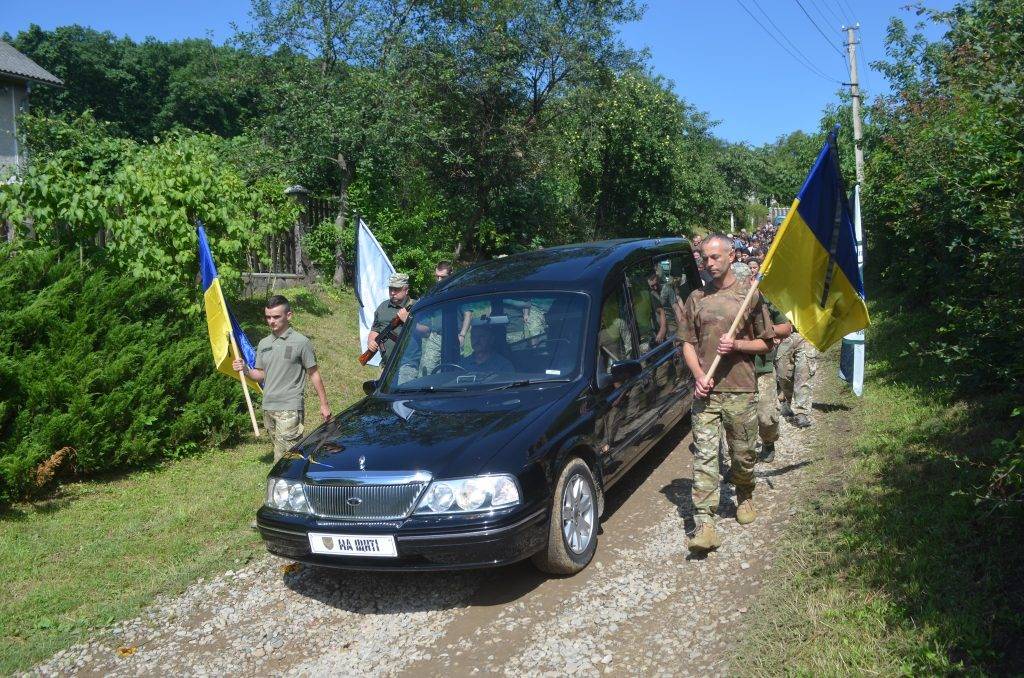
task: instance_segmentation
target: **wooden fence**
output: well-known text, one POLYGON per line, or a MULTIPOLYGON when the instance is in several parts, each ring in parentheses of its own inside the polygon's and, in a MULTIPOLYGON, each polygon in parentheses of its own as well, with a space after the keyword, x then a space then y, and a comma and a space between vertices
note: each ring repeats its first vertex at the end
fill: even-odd
MULTIPOLYGON (((242 276, 249 294, 271 291, 275 289, 307 284, 313 281, 318 272, 302 246, 303 235, 325 220, 335 220, 340 200, 332 196, 323 197, 313 196, 303 186, 293 186, 284 191, 301 206, 300 218, 289 231, 266 238, 264 248, 265 260, 256 252, 247 253, 249 271, 242 276)), ((324 271, 325 276, 333 273, 324 271)))

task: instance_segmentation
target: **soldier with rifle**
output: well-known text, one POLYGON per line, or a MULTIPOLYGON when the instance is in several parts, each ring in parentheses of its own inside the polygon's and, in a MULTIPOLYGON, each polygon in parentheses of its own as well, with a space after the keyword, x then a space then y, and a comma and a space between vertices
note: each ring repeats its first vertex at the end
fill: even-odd
MULTIPOLYGON (((367 350, 367 361, 375 352, 380 351, 383 364, 386 360, 387 352, 393 348, 401 336, 405 323, 415 302, 409 295, 409 276, 403 273, 394 273, 389 280, 389 299, 381 303, 375 311, 373 324, 368 335, 367 350)), ((408 347, 403 354, 403 364, 399 367, 398 384, 416 378, 420 355, 418 341, 417 345, 408 347)), ((360 355, 360 362, 365 364, 365 360, 360 355)))

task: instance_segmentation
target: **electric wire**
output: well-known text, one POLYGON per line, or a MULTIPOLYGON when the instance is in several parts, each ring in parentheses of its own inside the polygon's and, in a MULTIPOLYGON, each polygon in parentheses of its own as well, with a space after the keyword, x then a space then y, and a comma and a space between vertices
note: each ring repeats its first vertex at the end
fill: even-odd
POLYGON ((855 22, 853 16, 847 13, 843 7, 842 3, 838 0, 832 0, 833 4, 836 8, 838 10, 838 14, 842 17, 842 22, 844 26, 853 26, 855 22))
POLYGON ((822 72, 807 55, 803 53, 800 49, 774 21, 771 16, 763 7, 758 0, 751 0, 758 10, 778 33, 803 60, 809 67, 819 71, 822 75, 827 75, 822 72))
POLYGON ((842 5, 848 9, 851 20, 854 23, 856 23, 856 14, 853 10, 848 1, 849 0, 836 0, 837 2, 841 2, 842 5))
POLYGON ((760 20, 743 4, 742 0, 736 0, 740 6, 761 28, 767 35, 771 38, 798 63, 806 68, 814 74, 828 81, 842 84, 841 81, 827 75, 812 65, 803 61, 776 37, 775 34, 768 30, 760 20))
POLYGON ((842 51, 838 49, 828 37, 826 34, 814 19, 808 12, 801 1, 802 0, 795 0, 796 3, 808 19, 830 47, 834 50, 842 57, 842 51))
POLYGON ((823 20, 824 25, 827 26, 831 25, 833 19, 828 17, 822 8, 823 4, 827 10, 828 9, 837 22, 839 26, 843 26, 843 21, 835 15, 823 0, 819 4, 819 0, 810 0, 812 5, 823 20))

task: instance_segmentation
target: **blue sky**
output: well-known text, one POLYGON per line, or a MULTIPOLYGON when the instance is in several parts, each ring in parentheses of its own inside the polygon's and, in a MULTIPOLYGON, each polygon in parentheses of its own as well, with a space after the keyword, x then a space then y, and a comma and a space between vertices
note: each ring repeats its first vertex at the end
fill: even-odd
MULTIPOLYGON (((861 23, 858 60, 861 65, 861 83, 870 94, 886 88, 883 75, 867 67, 867 62, 884 58, 884 37, 890 16, 899 16, 912 25, 918 17, 902 9, 908 0, 795 0, 651 0, 642 21, 622 27, 621 36, 630 47, 650 49, 652 71, 674 81, 676 92, 719 123, 715 134, 729 140, 762 144, 795 129, 815 130, 823 107, 837 100, 836 92, 848 78, 846 63, 837 51, 845 40, 838 19, 853 19, 861 23), (833 81, 820 77, 788 54, 765 31, 775 31, 758 9, 763 8, 816 69, 833 81), (801 4, 815 20, 825 36, 802 14, 801 4), (743 11, 743 5, 760 20, 761 26, 743 11)), ((0 32, 16 33, 34 22, 47 29, 77 23, 139 39, 149 36, 164 40, 207 36, 219 43, 232 36, 231 23, 247 24, 249 0, 177 0, 170 2, 111 0, 95 3, 78 0, 5 0, 0 19, 0 32)), ((952 0, 930 0, 927 6, 948 9, 952 0)), ((783 38, 778 39, 792 50, 783 38)))

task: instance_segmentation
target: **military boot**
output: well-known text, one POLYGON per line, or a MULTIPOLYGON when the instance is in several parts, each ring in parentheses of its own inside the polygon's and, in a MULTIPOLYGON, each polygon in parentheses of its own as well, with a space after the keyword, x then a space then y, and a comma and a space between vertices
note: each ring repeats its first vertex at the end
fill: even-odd
POLYGON ((775 456, 775 442, 767 442, 762 445, 760 460, 766 463, 773 463, 775 456))
POLYGON ((718 548, 721 544, 721 538, 717 533, 712 522, 709 521, 699 524, 693 536, 689 540, 688 547, 691 552, 706 552, 718 548))
POLYGON ((806 428, 811 426, 812 424, 810 417, 804 414, 800 414, 795 417, 793 421, 793 425, 799 428, 806 428))
POLYGON ((754 522, 757 516, 752 497, 753 492, 753 488, 736 488, 736 500, 737 504, 736 519, 739 524, 745 525, 754 522))
POLYGON ((788 400, 783 400, 781 403, 781 415, 787 419, 794 416, 794 413, 788 400))

